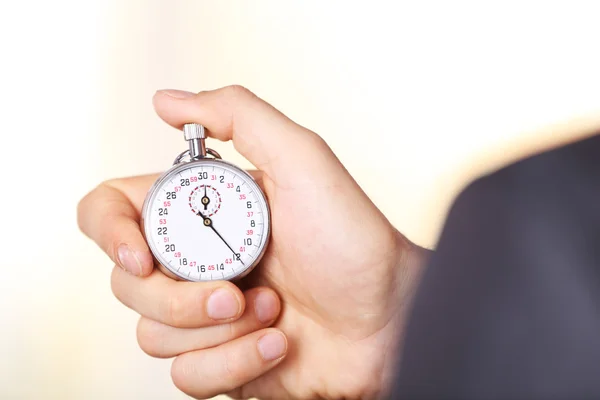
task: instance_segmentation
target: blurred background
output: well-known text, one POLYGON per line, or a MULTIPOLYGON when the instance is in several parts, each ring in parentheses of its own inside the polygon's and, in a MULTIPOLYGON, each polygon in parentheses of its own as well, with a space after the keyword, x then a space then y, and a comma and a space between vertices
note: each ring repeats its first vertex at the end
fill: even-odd
MULTIPOLYGON (((197 91, 233 84, 243 84, 298 122, 323 136, 371 198, 400 230, 418 244, 433 248, 454 195, 473 178, 529 154, 588 135, 600 124, 600 61, 596 2, 504 1, 500 2, 324 1, 281 2, 277 1, 128 0, 78 1, 55 0, 0 3, 0 105, 1 247, 0 310, 0 399, 186 399, 170 382, 170 360, 153 360, 138 348, 135 337, 136 315, 117 302, 110 292, 109 277, 112 265, 108 258, 77 230, 76 207, 80 197, 108 178, 163 171, 185 146, 180 134, 155 117, 150 100, 157 89, 173 88, 197 91)), ((225 158, 249 168, 229 143, 210 143, 225 158)))

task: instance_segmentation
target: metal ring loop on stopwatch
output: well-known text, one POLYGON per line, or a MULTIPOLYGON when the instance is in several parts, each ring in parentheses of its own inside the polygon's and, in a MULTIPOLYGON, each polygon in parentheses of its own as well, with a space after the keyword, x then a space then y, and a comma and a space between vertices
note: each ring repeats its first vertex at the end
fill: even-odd
MULTIPOLYGON (((190 150, 185 150, 177 156, 173 163, 173 165, 180 164, 184 157, 191 155, 190 154, 190 150)), ((207 155, 211 155, 213 158, 218 159, 222 159, 222 158, 218 152, 212 149, 208 148, 206 150, 207 155)))

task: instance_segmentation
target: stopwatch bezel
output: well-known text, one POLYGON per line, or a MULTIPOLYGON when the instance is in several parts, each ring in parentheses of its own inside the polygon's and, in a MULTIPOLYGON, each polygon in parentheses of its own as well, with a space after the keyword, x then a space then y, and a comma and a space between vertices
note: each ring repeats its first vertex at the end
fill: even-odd
POLYGON ((262 259, 270 243, 271 221, 271 213, 269 204, 266 196, 264 192, 253 177, 245 170, 230 162, 215 158, 203 158, 198 160, 188 161, 183 161, 173 166, 161 174, 161 175, 153 184, 147 192, 142 209, 140 221, 141 230, 145 240, 152 254, 155 266, 157 266, 161 272, 173 279, 181 281, 202 282, 207 282, 223 280, 234 282, 240 280, 252 272, 262 259), (266 231, 263 235, 265 239, 259 253, 250 265, 234 276, 224 279, 201 280, 191 279, 189 277, 170 269, 161 262, 157 254, 160 254, 155 246, 151 233, 147 231, 148 226, 145 222, 151 209, 149 206, 151 200, 156 192, 167 179, 181 170, 192 168, 194 164, 223 164, 232 169, 237 173, 247 178, 248 184, 252 186, 263 200, 265 205, 265 218, 263 223, 266 231))

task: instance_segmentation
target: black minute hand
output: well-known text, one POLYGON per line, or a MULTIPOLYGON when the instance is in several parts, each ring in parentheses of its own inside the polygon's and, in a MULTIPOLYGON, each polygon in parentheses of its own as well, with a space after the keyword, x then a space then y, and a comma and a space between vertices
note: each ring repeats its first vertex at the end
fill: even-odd
MULTIPOLYGON (((210 218, 206 217, 205 217, 200 211, 196 214, 202 217, 204 221, 204 225, 211 228, 213 231, 223 242, 231 251, 234 255, 235 257, 237 254, 227 242, 219 233, 214 227, 210 218)), ((242 265, 245 265, 243 261, 239 258, 240 263, 242 263, 242 265)))

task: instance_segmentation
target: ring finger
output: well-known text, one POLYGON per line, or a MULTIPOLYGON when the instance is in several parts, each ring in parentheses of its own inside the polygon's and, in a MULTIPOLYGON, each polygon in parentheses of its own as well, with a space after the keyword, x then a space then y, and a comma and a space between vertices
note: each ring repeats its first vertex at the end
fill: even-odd
POLYGON ((248 290, 244 293, 246 305, 245 313, 236 321, 225 324, 202 328, 190 329, 177 328, 143 317, 139 321, 137 331, 138 342, 143 351, 154 357, 161 358, 170 358, 186 352, 214 347, 271 325, 278 316, 280 311, 280 301, 274 291, 268 288, 263 287, 248 290))

